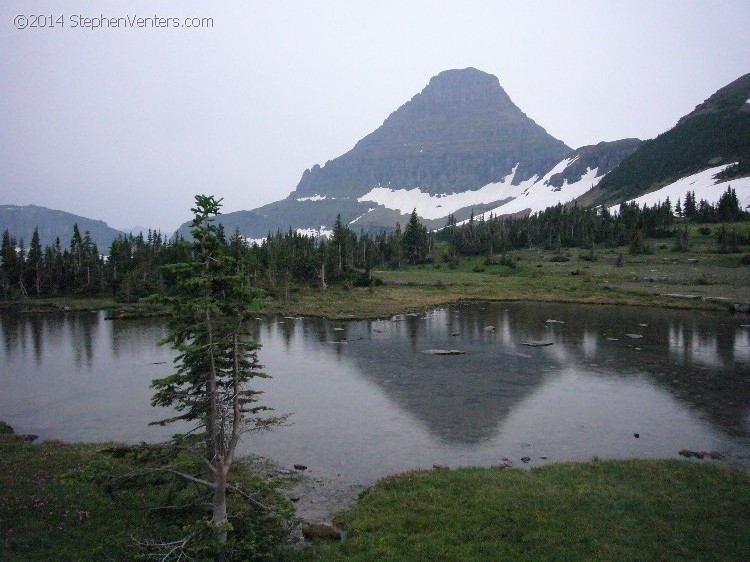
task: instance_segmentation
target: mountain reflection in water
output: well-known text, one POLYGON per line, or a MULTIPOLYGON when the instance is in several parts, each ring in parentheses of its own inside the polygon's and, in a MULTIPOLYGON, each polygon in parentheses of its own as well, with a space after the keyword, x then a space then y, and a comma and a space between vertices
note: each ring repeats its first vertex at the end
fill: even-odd
MULTIPOLYGON (((254 335, 262 342, 261 359, 272 379, 260 381, 267 403, 281 412, 292 412, 291 425, 248 437, 242 451, 268 455, 286 465, 302 461, 314 473, 365 482, 394 471, 433 465, 491 465, 506 457, 521 465, 520 457, 530 457, 530 463, 598 457, 675 457, 680 449, 719 451, 732 464, 750 467, 750 330, 747 319, 720 313, 639 308, 525 303, 467 303, 416 315, 366 321, 335 322, 319 319, 271 318, 253 322, 254 335), (429 349, 461 350, 461 355, 433 355, 422 353, 429 349), (542 348, 522 345, 531 341, 553 343, 542 348)), ((38 433, 45 439, 151 441, 167 438, 176 428, 149 428, 146 423, 162 416, 149 405, 151 379, 171 372, 171 352, 154 344, 166 333, 163 320, 106 321, 102 313, 25 315, 4 313, 0 318, 2 335, 0 416, 23 432, 38 433)))

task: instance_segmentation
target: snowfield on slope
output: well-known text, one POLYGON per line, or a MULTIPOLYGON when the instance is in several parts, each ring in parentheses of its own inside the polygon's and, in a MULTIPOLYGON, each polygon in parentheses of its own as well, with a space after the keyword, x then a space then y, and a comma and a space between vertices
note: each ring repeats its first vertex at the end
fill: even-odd
MULTIPOLYGON (((366 194, 358 198, 358 202, 373 202, 406 214, 410 214, 414 208, 422 219, 441 219, 461 209, 477 205, 484 205, 509 199, 506 203, 495 208, 490 213, 496 215, 509 214, 525 210, 540 211, 560 203, 565 203, 572 200, 586 192, 598 183, 597 169, 590 169, 576 182, 568 185, 567 181, 560 187, 550 186, 548 182, 552 176, 562 172, 577 159, 571 158, 560 162, 541 178, 535 176, 516 185, 513 182, 518 165, 505 177, 499 182, 487 184, 479 189, 456 193, 434 195, 423 191, 419 188, 409 189, 396 189, 384 187, 376 187, 366 194)), ((489 216, 489 212, 483 214, 489 216)))
MULTIPOLYGON (((750 204, 750 177, 746 177, 718 182, 714 177, 730 165, 720 165, 680 179, 658 190, 627 201, 634 202, 640 206, 646 205, 650 207, 656 204, 664 202, 668 197, 674 209, 678 198, 684 205, 685 195, 688 191, 695 192, 696 203, 703 199, 714 205, 730 186, 735 190, 741 208, 746 211, 750 204)), ((619 211, 619 205, 609 207, 611 212, 619 211)))

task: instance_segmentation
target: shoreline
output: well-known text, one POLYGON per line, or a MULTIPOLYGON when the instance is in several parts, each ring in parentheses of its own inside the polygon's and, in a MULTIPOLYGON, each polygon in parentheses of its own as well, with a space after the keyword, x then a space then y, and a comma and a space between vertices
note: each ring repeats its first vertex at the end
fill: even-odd
MULTIPOLYGON (((603 306, 655 307, 666 310, 687 310, 725 312, 744 315, 750 315, 750 302, 723 296, 708 296, 689 293, 675 293, 655 295, 646 295, 642 298, 612 296, 608 297, 577 297, 569 295, 549 297, 510 294, 493 296, 468 294, 434 295, 434 290, 424 286, 406 286, 409 290, 402 299, 398 299, 383 311, 374 311, 366 304, 357 309, 357 302, 362 303, 373 298, 365 289, 343 289, 331 288, 325 292, 319 292, 319 296, 340 297, 345 293, 344 298, 335 299, 350 304, 349 310, 323 310, 313 293, 309 291, 303 297, 291 302, 282 303, 274 301, 256 311, 257 316, 279 316, 318 318, 336 321, 376 320, 405 314, 422 313, 438 308, 469 303, 489 303, 518 302, 552 304, 603 306), (423 292, 422 299, 408 299, 416 292, 423 292), (425 300, 415 305, 413 300, 425 300)), ((87 312, 110 311, 105 320, 120 320, 167 317, 170 313, 152 305, 116 303, 112 301, 94 302, 90 299, 78 300, 74 298, 58 299, 39 299, 31 298, 23 301, 0 301, 0 310, 18 310, 24 314, 37 314, 71 312, 87 312)), ((384 285, 378 296, 387 291, 391 297, 399 295, 400 285, 384 285)))
MULTIPOLYGON (((355 508, 363 495, 383 482, 398 478, 407 478, 413 474, 456 472, 475 470, 492 472, 510 470, 526 472, 544 468, 588 465, 592 463, 612 463, 625 462, 662 463, 683 462, 716 467, 750 474, 750 467, 735 464, 717 453, 706 451, 681 450, 672 457, 602 457, 596 456, 572 460, 551 460, 529 464, 522 460, 518 464, 509 459, 503 459, 492 465, 468 465, 450 466, 434 463, 432 467, 417 467, 385 474, 366 484, 318 474, 306 474, 305 469, 280 466, 274 458, 251 454, 236 458, 238 464, 247 467, 250 471, 269 479, 278 479, 284 483, 277 489, 294 505, 297 519, 301 522, 319 523, 333 525, 338 514, 355 508)), ((144 443, 64 441, 56 438, 44 439, 36 435, 15 433, 13 426, 0 419, 0 432, 38 449, 51 446, 72 452, 86 450, 94 452, 136 448, 144 443)), ((148 444, 153 447, 168 446, 168 442, 148 444)))

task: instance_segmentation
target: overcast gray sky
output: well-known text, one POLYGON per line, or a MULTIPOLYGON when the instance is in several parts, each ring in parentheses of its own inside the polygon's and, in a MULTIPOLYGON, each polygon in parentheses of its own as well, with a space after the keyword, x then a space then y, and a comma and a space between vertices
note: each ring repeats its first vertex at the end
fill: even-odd
POLYGON ((548 132, 573 147, 627 137, 651 138, 664 131, 720 87, 750 71, 750 2, 746 0, 701 2, 689 1, 430 1, 146 2, 26 1, 1 0, 0 9, 0 204, 37 204, 103 220, 118 228, 140 225, 170 231, 187 219, 196 192, 224 197, 224 212, 253 208, 288 196, 306 168, 343 154, 443 70, 471 66, 495 75, 516 104, 548 132), (213 22, 202 28, 153 27, 138 28, 134 18, 208 18, 213 22), (121 19, 118 27, 91 29, 101 16, 121 19))

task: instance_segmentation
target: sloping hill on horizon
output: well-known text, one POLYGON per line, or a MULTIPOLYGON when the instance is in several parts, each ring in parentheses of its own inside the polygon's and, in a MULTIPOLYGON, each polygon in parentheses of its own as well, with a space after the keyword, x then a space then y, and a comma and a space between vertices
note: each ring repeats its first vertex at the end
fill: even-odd
MULTIPOLYGON (((689 190, 693 194, 697 202, 704 200, 714 204, 730 187, 735 192, 741 209, 750 211, 750 176, 724 178, 724 173, 729 165, 723 165, 703 170, 694 174, 683 177, 656 190, 626 201, 633 202, 641 207, 645 205, 650 207, 662 203, 669 199, 673 207, 679 201, 684 203, 686 194, 689 190)), ((610 211, 617 212, 620 203, 610 206, 610 211)))
POLYGON ((624 160, 599 183, 596 188, 579 199, 579 203, 586 205, 613 205, 645 194, 705 169, 738 162, 738 166, 728 171, 727 177, 750 175, 750 74, 746 74, 719 90, 698 106, 689 114, 682 117, 674 127, 651 140, 645 141, 637 151, 624 160))
POLYGON ((123 233, 109 226, 106 222, 80 216, 60 210, 55 210, 40 206, 32 205, 21 206, 15 205, 0 205, 0 233, 6 230, 19 240, 23 239, 27 249, 30 242, 35 228, 39 229, 40 241, 43 246, 50 246, 55 243, 55 239, 59 237, 62 247, 67 247, 72 237, 74 224, 77 224, 82 235, 88 230, 92 239, 97 245, 100 252, 107 252, 113 240, 123 233))

